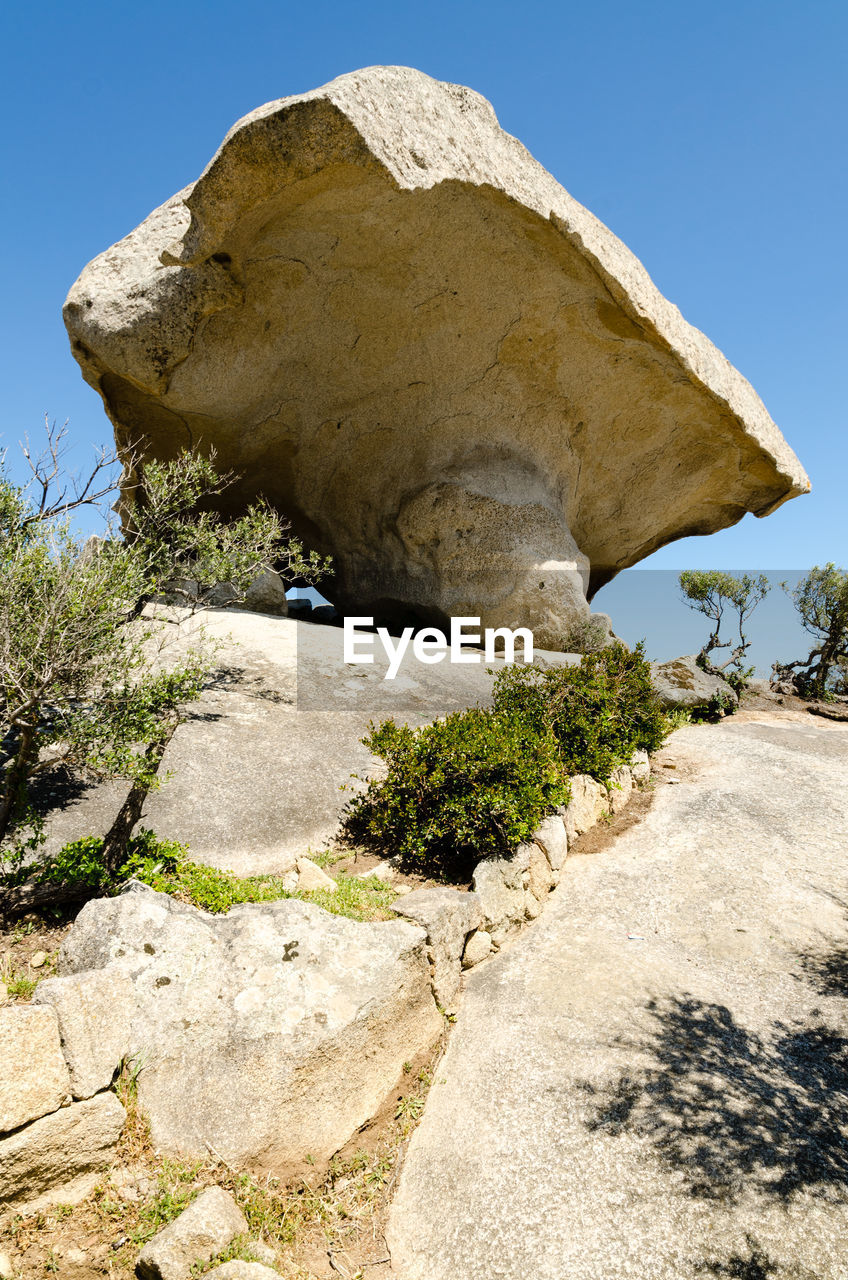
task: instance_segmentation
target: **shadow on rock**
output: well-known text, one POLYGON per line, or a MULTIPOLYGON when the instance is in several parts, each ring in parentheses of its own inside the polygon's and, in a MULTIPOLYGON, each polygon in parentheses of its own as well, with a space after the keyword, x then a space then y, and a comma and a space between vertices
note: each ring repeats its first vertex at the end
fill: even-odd
POLYGON ((734 1280, 813 1280, 818 1280, 814 1273, 793 1264, 788 1268, 772 1260, 759 1246, 753 1236, 746 1232, 746 1249, 745 1253, 735 1252, 722 1261, 704 1261, 695 1265, 695 1271, 706 1276, 723 1277, 734 1280))
MULTIPOLYGON (((848 941, 828 939, 816 950, 797 954, 797 960, 803 976, 823 995, 848 997, 848 941)), ((848 903, 832 894, 824 895, 845 911, 845 925, 848 930, 848 903)))
MULTIPOLYGON (((841 1202, 848 1193, 848 1140, 844 1128, 848 1114, 848 1040, 824 1025, 791 1027, 776 1022, 767 1040, 739 1025, 726 1007, 686 997, 648 1003, 656 1027, 647 1042, 632 1047, 647 1052, 656 1063, 639 1075, 626 1075, 604 1091, 584 1084, 594 1110, 587 1122, 591 1130, 614 1134, 628 1131, 648 1138, 666 1162, 685 1174, 692 1196, 719 1201, 736 1200, 746 1188, 782 1201, 801 1189, 841 1202)), ((737 1273, 755 1278, 768 1272, 751 1270, 737 1273)))

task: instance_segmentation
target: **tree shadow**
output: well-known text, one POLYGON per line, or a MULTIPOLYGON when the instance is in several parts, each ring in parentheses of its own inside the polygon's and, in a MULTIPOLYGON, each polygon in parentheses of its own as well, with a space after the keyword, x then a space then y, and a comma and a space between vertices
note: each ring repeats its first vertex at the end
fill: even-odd
MULTIPOLYGON (((848 997, 848 941, 836 941, 830 938, 818 950, 797 953, 797 961, 803 974, 821 995, 848 997)), ((826 896, 844 911, 846 928, 848 928, 848 903, 833 894, 827 893, 826 896)))
MULTIPOLYGON (((739 1025, 726 1007, 685 997, 672 997, 647 1004, 655 1025, 646 1042, 632 1047, 647 1051, 654 1062, 637 1075, 627 1074, 605 1090, 585 1083, 594 1111, 586 1123, 591 1130, 614 1134, 628 1131, 648 1138, 665 1162, 684 1175, 692 1196, 712 1201, 733 1201, 752 1188, 769 1198, 786 1202, 798 1189, 841 1202, 848 1193, 848 1039, 824 1025, 790 1026, 775 1022, 767 1040, 739 1025)), ((769 1273, 748 1269, 750 1280, 769 1273)))
POLYGON ((745 1252, 734 1252, 724 1259, 720 1260, 703 1261, 695 1264, 694 1271, 705 1276, 726 1277, 735 1280, 769 1280, 773 1277, 779 1277, 783 1280, 819 1280, 814 1274, 802 1266, 794 1264, 787 1267, 771 1259, 759 1246, 756 1240, 749 1232, 745 1234, 745 1252))

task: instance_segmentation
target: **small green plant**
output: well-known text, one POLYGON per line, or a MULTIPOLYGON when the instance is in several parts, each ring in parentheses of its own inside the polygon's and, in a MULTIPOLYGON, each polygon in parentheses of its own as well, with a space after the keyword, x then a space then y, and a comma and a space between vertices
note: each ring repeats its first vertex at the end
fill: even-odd
POLYGON ((45 861, 40 872, 42 880, 63 883, 69 896, 79 899, 115 895, 129 879, 138 879, 157 891, 167 893, 212 914, 225 913, 236 904, 296 898, 321 907, 331 913, 362 921, 389 919, 393 914, 391 907, 397 895, 392 887, 374 877, 365 879, 340 873, 336 879, 336 889, 305 892, 288 889, 284 877, 269 875, 245 877, 190 861, 186 846, 157 836, 150 830, 142 829, 128 841, 126 858, 113 874, 107 870, 102 857, 102 837, 88 837, 68 844, 54 857, 45 861))
POLYGON ((689 720, 694 723, 719 723, 725 716, 732 715, 737 708, 737 703, 731 694, 723 691, 719 691, 712 694, 706 703, 688 710, 689 720))
POLYGON ((563 652, 568 653, 590 654, 598 652, 606 646, 609 641, 608 630, 598 618, 590 616, 573 624, 565 634, 562 639, 561 647, 563 652))

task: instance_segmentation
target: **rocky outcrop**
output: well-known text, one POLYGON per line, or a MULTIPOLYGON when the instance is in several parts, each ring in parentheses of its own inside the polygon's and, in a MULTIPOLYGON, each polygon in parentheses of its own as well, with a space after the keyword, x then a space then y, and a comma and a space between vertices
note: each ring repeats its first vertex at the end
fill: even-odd
POLYGON ((54 1204, 74 1204, 85 1198, 96 1184, 112 1157, 125 1120, 124 1108, 113 1093, 105 1092, 90 1099, 62 1107, 5 1136, 0 1136, 0 1214, 7 1209, 22 1213, 33 1213, 54 1204))
POLYGON ((0 1011, 0 1133, 8 1133, 65 1105, 70 1099, 70 1080, 67 1066, 61 1050, 56 1014, 52 1009, 10 1006, 0 1011))
POLYGON ((651 663, 651 674, 652 682, 664 707, 670 710, 676 709, 691 710, 708 708, 711 704, 735 707, 738 703, 738 696, 728 683, 721 678, 707 673, 698 666, 695 654, 673 659, 663 664, 651 663))
POLYGON ((66 1055, 80 1073, 96 1075, 89 1045, 99 1040, 112 1046, 112 1057, 132 1056, 139 1067, 139 1104, 149 1117, 154 1145, 167 1153, 220 1158, 232 1164, 285 1177, 327 1160, 379 1107, 408 1062, 435 1040, 443 1025, 431 992, 430 966, 424 930, 401 920, 375 924, 357 923, 295 900, 239 906, 223 916, 211 916, 137 884, 117 898, 91 901, 83 910, 60 951, 60 977, 43 982, 40 997, 59 1010, 66 1055), (78 999, 83 979, 88 1000, 86 1018, 68 1016, 67 1008, 78 999))
POLYGON ((460 963, 468 936, 483 922, 483 907, 476 894, 462 892, 445 887, 434 887, 415 891, 393 905, 397 914, 418 924, 425 929, 430 959, 434 998, 444 1010, 453 1010, 460 986, 460 963))
POLYGON ((442 623, 450 615, 479 615, 486 625, 532 626, 539 646, 558 648, 569 625, 587 616, 586 594, 672 539, 733 525, 749 510, 761 516, 809 486, 804 472, 748 382, 655 288, 638 259, 500 127, 490 104, 474 92, 401 67, 374 67, 341 77, 320 89, 264 105, 237 123, 201 176, 88 266, 70 292, 64 312, 73 350, 87 379, 101 394, 122 446, 132 441, 159 458, 198 441, 243 478, 227 495, 236 510, 261 491, 317 549, 334 555, 335 580, 325 588, 335 603, 359 613, 410 614, 442 623))
POLYGON ((52 1007, 10 1006, 0 1011, 0 1211, 34 1212, 55 1203, 76 1203, 89 1193, 113 1153, 125 1121, 124 1108, 113 1094, 105 1092, 78 1102, 72 1077, 62 1051, 57 1013, 52 1007))

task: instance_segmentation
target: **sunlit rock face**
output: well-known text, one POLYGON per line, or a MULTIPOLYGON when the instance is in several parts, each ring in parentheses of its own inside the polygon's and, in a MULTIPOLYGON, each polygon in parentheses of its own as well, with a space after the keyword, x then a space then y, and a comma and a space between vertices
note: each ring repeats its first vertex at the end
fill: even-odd
POLYGON ((161 457, 198 442, 243 477, 227 498, 235 510, 260 492, 285 513, 309 544, 334 557, 335 577, 326 592, 342 609, 444 621, 446 615, 475 614, 488 626, 532 626, 541 645, 556 646, 568 624, 588 613, 587 594, 673 538, 730 526, 749 510, 760 516, 810 487, 803 470, 748 382, 655 288, 637 258, 499 126, 490 103, 468 88, 439 82, 409 68, 375 67, 341 77, 323 88, 262 106, 235 125, 200 178, 150 215, 135 231, 89 264, 69 294, 64 317, 85 378, 101 393, 120 445, 161 457))

